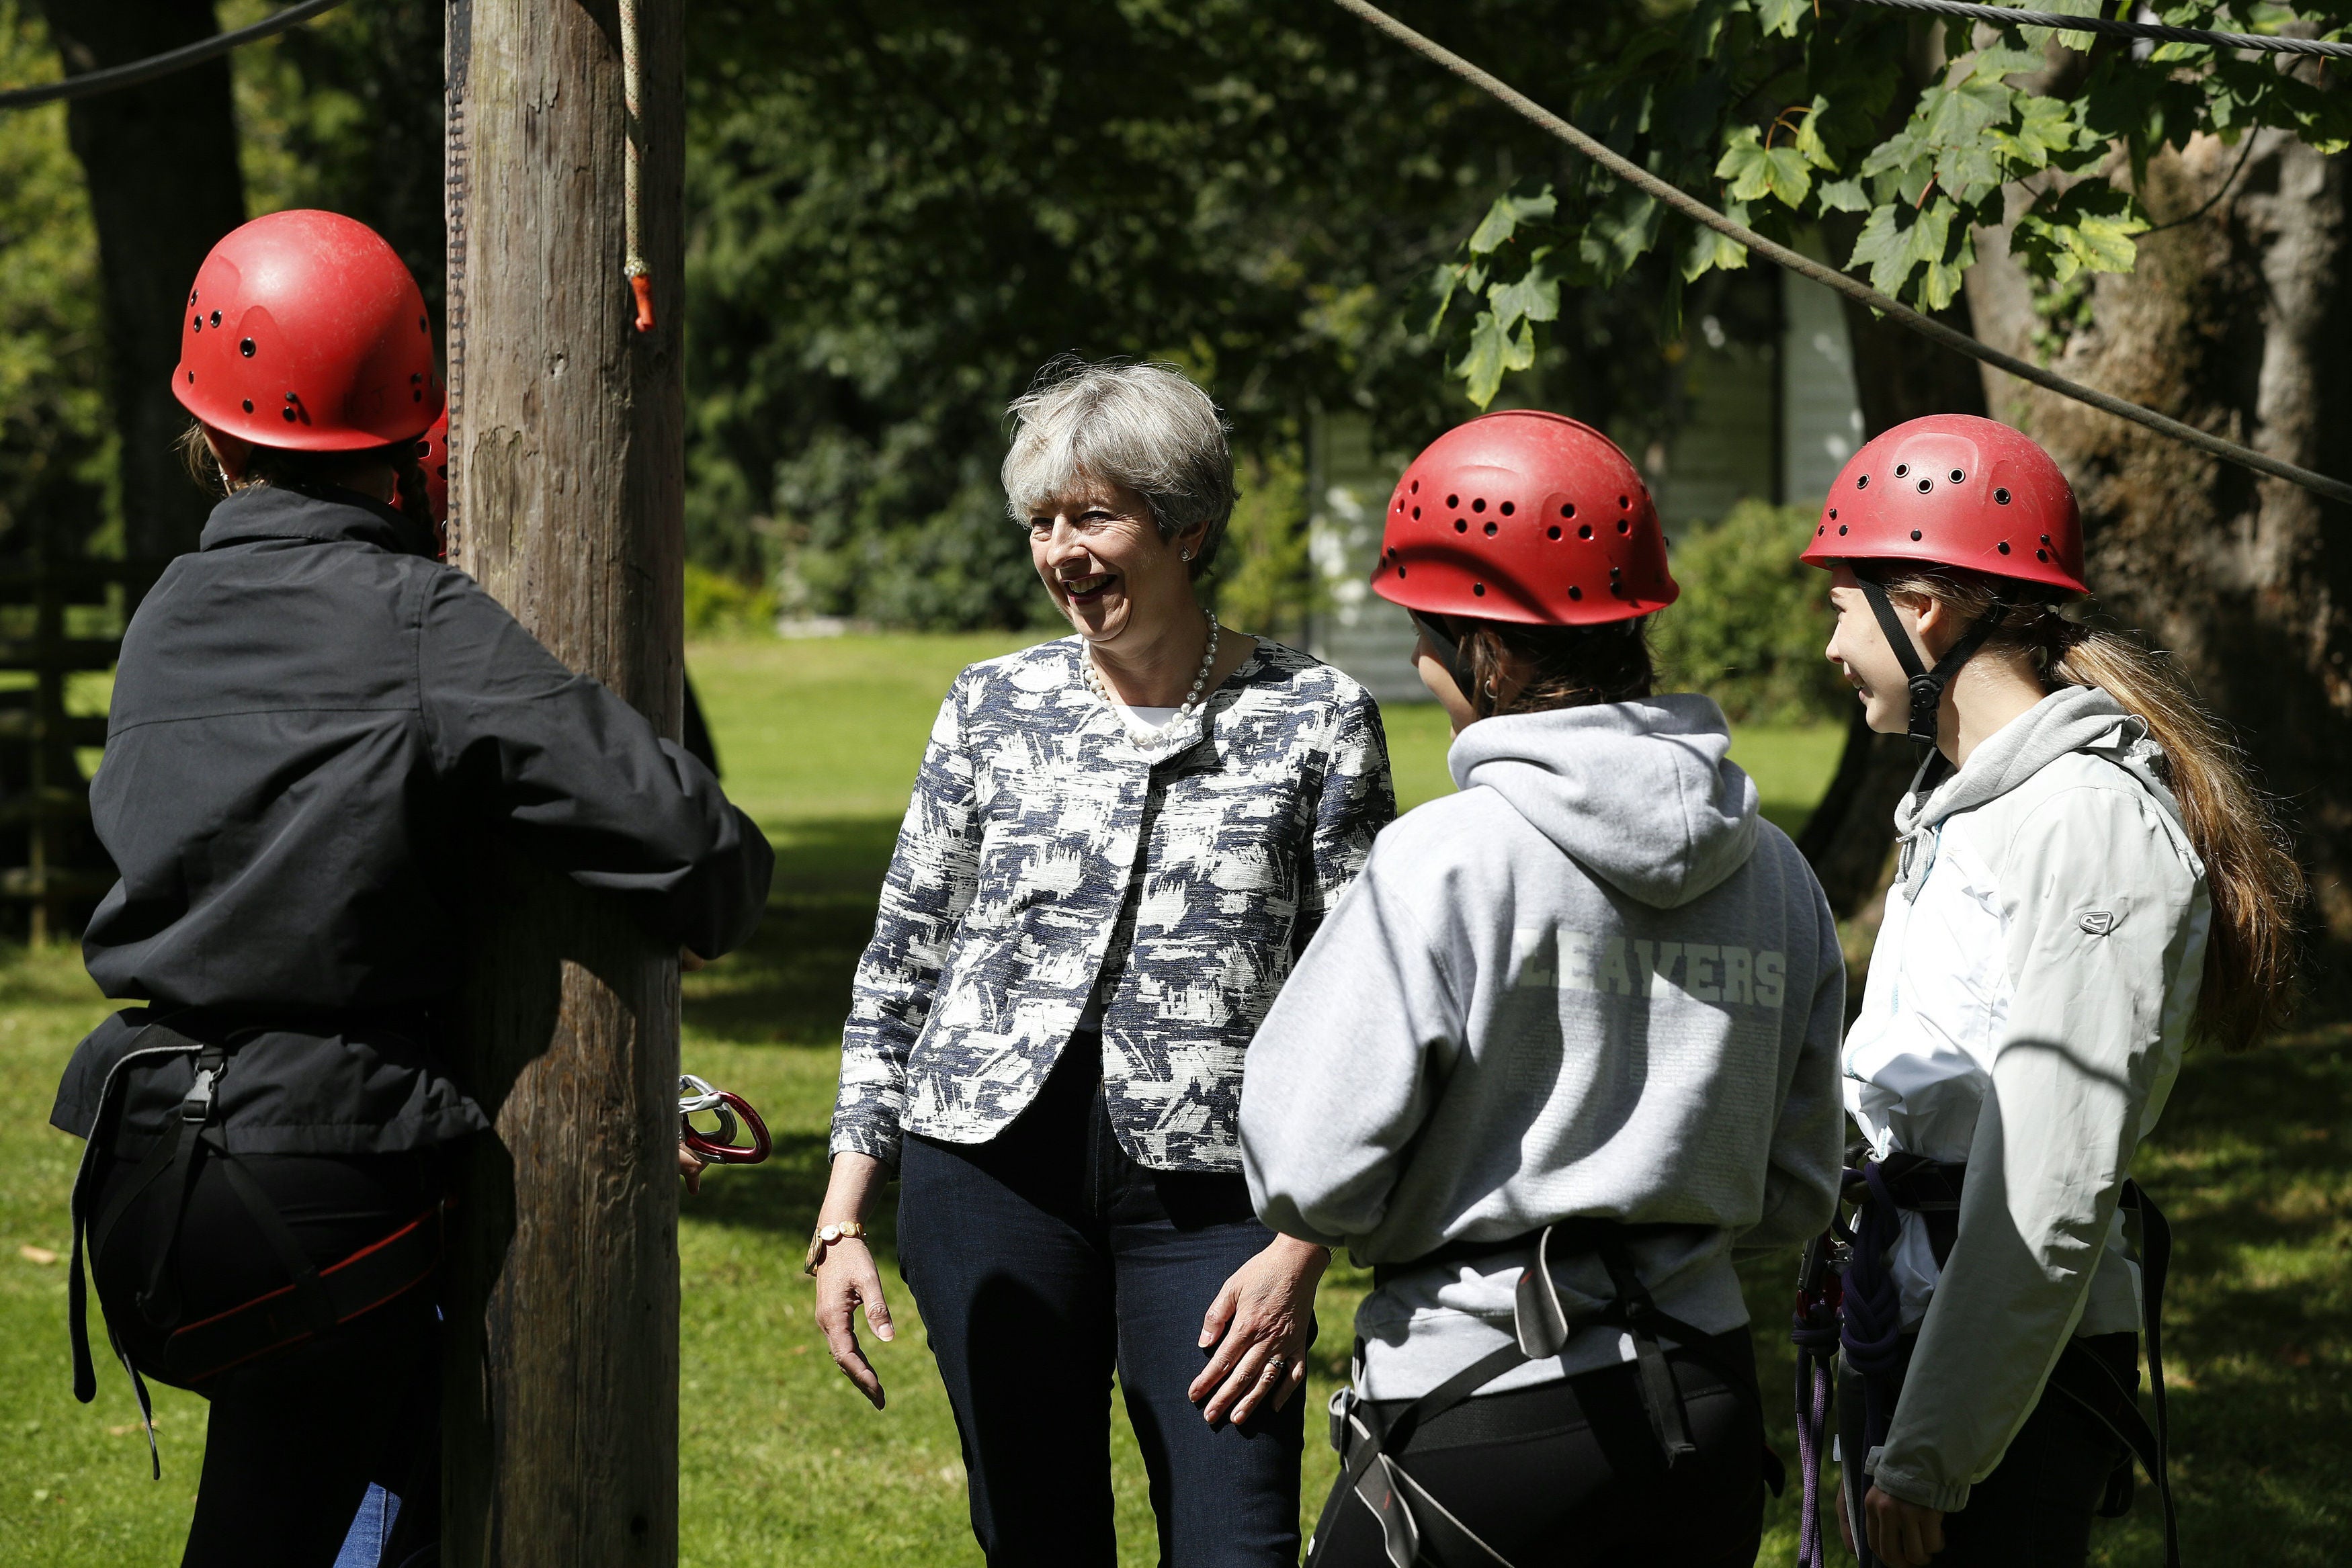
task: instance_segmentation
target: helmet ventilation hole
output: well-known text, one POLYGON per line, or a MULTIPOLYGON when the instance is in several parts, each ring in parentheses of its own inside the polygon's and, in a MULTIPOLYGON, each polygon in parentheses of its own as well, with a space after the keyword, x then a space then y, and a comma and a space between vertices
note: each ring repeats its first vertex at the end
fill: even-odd
POLYGON ((2005 506, 2011 503, 2011 495, 2009 490, 2004 487, 1996 489, 1994 493, 1994 499, 1997 504, 2005 506))
POLYGON ((1955 469, 1949 472, 1949 479, 1951 483, 1958 484, 1964 482, 1964 470, 1955 469))
POLYGON ((1866 473, 1858 476, 1856 482, 1857 490, 1866 488, 1869 482, 1869 476, 1866 473))
POLYGON ((1924 494, 1931 493, 1933 486, 1933 480, 1927 478, 1923 478, 1917 482, 1916 489, 1919 493, 1924 494))
POLYGON ((1410 482, 1409 487, 1410 493, 1417 495, 1419 486, 1417 478, 1410 482))
POLYGON ((1491 538, 1498 533, 1498 524, 1495 521, 1490 519, 1485 525, 1484 533, 1491 538))
POLYGON ((203 318, 199 315, 192 317, 191 327, 192 331, 201 332, 203 326, 203 318))
POLYGON ((1593 536, 1591 525, 1588 524, 1580 525, 1578 531, 1579 538, 1590 540, 1593 536))
POLYGON ((1621 509, 1630 509, 1630 499, 1628 496, 1621 495, 1618 499, 1621 509))
POLYGON ((1468 524, 1466 518, 1455 517, 1454 524, 1457 533, 1467 533, 1468 524))
POLYGON ((2040 541, 2042 545, 2046 546, 2051 543, 2051 537, 2045 533, 2040 536, 2040 541))
POLYGON ((1396 575, 1401 580, 1406 578, 1406 568, 1401 564, 1396 569, 1396 575))
POLYGON ((1833 507, 1828 510, 1827 516, 1829 520, 1834 521, 1837 517, 1837 511, 1833 507))
POLYGON ((2036 555, 2038 560, 2045 562, 2049 559, 2049 554, 2046 549, 2037 549, 2036 555))
POLYGON ((293 406, 289 405, 281 409, 281 413, 284 420, 289 423, 294 422, 297 418, 297 412, 293 406))
POLYGON ((1998 552, 2005 556, 2011 553, 2011 547, 2008 541, 2004 540, 1998 545, 1998 552))
POLYGON ((1500 504, 1499 508, 1500 514, 1505 517, 1512 516, 1515 511, 1514 503, 1507 500, 1500 504))
POLYGON ((1895 476, 1899 478, 1906 476, 1908 473, 1908 464, 1898 464, 1894 470, 1895 476))
POLYGON ((256 350, 256 346, 253 339, 247 338, 240 341, 240 353, 245 357, 249 358, 254 357, 256 350))
POLYGON ((1572 518, 1575 515, 1575 507, 1573 503, 1563 503, 1560 508, 1560 516, 1564 518, 1572 518))
POLYGON ((1583 596, 1580 586, 1570 585, 1569 591, 1569 597, 1573 601, 1580 601, 1583 596))
POLYGON ((222 325, 222 312, 215 308, 209 314, 209 324, 216 329, 222 325))
POLYGON ((1475 513, 1483 513, 1486 509, 1486 503, 1484 497, 1476 497, 1472 502, 1471 510, 1475 513))
POLYGON ((1547 531, 1549 538, 1555 541, 1559 540, 1562 537, 1562 530, 1559 526, 1555 525, 1549 528, 1547 531))
POLYGON ((1460 504, 1458 496, 1449 495, 1446 500, 1446 507, 1450 509, 1458 507, 1460 504))
POLYGON ((1621 517, 1618 522, 1617 528, 1621 534, 1630 534, 1630 518, 1621 517))
POLYGON ((1922 538, 1922 530, 1915 529, 1911 531, 1910 537, 1913 541, 1919 541, 1922 538))
POLYGON ((195 379, 194 371, 186 371, 186 380, 189 384, 193 384, 195 379))
POLYGON ((242 406, 245 413, 250 413, 254 412, 254 404, 251 398, 242 400, 242 406))
POLYGON ((427 319, 420 315, 419 321, 420 332, 429 332, 429 327, 427 319))
POLYGON ((1848 526, 1841 524, 1839 530, 1840 536, 1843 537, 1848 533, 1848 526))
POLYGON ((1486 591, 1484 583, 1473 583, 1474 595, 1483 597, 1486 591))
POLYGON ((1415 520, 1419 520, 1422 516, 1422 508, 1415 505, 1412 509, 1411 516, 1415 520))

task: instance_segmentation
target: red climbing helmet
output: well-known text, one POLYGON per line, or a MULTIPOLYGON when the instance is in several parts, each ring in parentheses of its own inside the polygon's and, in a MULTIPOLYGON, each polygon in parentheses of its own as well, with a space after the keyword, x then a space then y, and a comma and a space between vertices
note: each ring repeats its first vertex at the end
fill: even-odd
POLYGON ((415 278, 385 241, 362 223, 327 211, 296 210, 272 214, 242 225, 218 242, 201 267, 188 298, 180 363, 173 373, 173 390, 182 404, 210 428, 258 444, 307 451, 355 451, 415 437, 442 413, 444 400, 425 302, 415 278))
POLYGON ((424 475, 428 503, 435 521, 446 524, 448 512, 448 417, 445 411, 416 442, 419 465, 424 475))
POLYGON ((1827 569, 1845 560, 1913 561, 1952 567, 2085 594, 2080 514, 2072 489, 2054 461, 2033 440, 2006 424, 1972 415, 1943 414, 1910 420, 1869 441, 1846 465, 1830 494, 1803 561, 1827 569))
POLYGON ((1488 414, 1449 431, 1425 448, 1400 478, 1385 519, 1381 555, 1370 581, 1376 593, 1412 612, 1531 624, 1586 625, 1627 620, 1658 611, 1677 598, 1652 497, 1628 457, 1605 436, 1580 423, 1540 410, 1512 410, 1488 414))

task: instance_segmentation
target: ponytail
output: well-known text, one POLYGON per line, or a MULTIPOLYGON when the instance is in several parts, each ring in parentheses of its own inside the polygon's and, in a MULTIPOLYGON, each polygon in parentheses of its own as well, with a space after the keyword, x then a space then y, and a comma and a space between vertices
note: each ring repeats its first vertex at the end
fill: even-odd
MULTIPOLYGON (((2048 686, 2096 686, 2141 720, 2163 755, 2159 772, 2176 800, 2186 832, 2205 868, 2212 916, 2193 1030, 2231 1051, 2247 1050, 2278 1029, 2287 1011, 2295 975, 2295 920, 2306 895, 2305 879, 2269 802, 2253 783, 2242 750, 2204 709, 2167 656, 2126 635, 2084 625, 2045 601, 2018 604, 1986 643, 1986 648, 2030 656, 2048 686)), ((1939 601, 1966 624, 1990 608, 1997 587, 2014 593, 2016 585, 1964 570, 1935 569, 1891 572, 1885 582, 1889 592, 1939 601)))

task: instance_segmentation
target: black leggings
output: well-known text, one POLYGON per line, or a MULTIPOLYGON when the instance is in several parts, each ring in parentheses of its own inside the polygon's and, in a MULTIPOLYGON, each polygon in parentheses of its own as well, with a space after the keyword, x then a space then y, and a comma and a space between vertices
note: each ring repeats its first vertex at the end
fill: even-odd
MULTIPOLYGON (((438 1322, 429 1281, 333 1330, 205 1379, 194 1388, 211 1402, 205 1455, 183 1568, 331 1568, 371 1481, 402 1500, 385 1564, 429 1561, 438 1538, 438 1322)), ((307 1256, 323 1266, 376 1242, 433 1207, 440 1186, 428 1155, 409 1154, 359 1156, 245 1156, 243 1163, 275 1204, 307 1256)), ((200 1162, 173 1256, 185 1323, 196 1322, 287 1285, 287 1270, 211 1155, 200 1162)), ((146 1376, 162 1382, 163 1332, 148 1322, 137 1305, 158 1248, 169 1242, 174 1191, 166 1175, 134 1199, 91 1262, 92 1280, 110 1332, 146 1376)), ((136 1162, 116 1159, 102 1177, 92 1212, 103 1215, 132 1176, 136 1162)))
MULTIPOLYGON (((1750 1568, 1760 1542, 1765 1496, 1762 1425, 1748 1331, 1745 1327, 1712 1340, 1713 1355, 1741 1371, 1738 1386, 1668 1348, 1696 1452, 1668 1468, 1642 1400, 1635 1366, 1622 1364, 1528 1388, 1473 1398, 1423 1423, 1396 1458, 1412 1479, 1516 1568, 1564 1568, 1637 1563, 1647 1568, 1750 1568)), ((1328 1516, 1329 1541, 1318 1542, 1316 1568, 1388 1568, 1381 1530, 1371 1511, 1349 1495, 1328 1516)), ((1391 1422, 1411 1401, 1382 1401, 1375 1408, 1391 1422)))
MULTIPOLYGON (((1991 1473, 1972 1487, 1966 1505, 1943 1516, 1945 1549, 1935 1556, 1935 1568, 2081 1568, 2088 1560, 2093 1524, 2111 1476, 2127 1457, 2124 1446, 2105 1426, 2056 1387, 2047 1387, 1991 1473)), ((1843 1460, 1840 1473, 1859 1548, 1865 1523, 1862 1507, 1868 1483, 1855 1460, 1864 1448, 1864 1400, 1861 1381, 1840 1363, 1837 1414, 1843 1460)), ((2137 1337, 2126 1332, 2085 1337, 2079 1343, 2104 1363, 2124 1388, 2137 1385, 2137 1337)), ((1905 1341, 1904 1367, 1916 1342, 1911 1335, 1905 1341)), ((1866 1568, 1876 1562, 1865 1548, 1861 1554, 1866 1568)))

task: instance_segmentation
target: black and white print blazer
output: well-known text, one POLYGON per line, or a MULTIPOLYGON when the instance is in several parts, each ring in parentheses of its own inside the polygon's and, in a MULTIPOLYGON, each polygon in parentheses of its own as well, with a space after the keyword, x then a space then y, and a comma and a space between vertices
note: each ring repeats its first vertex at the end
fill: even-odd
POLYGON ((857 969, 829 1147, 897 1162, 904 1131, 958 1145, 984 1143, 1004 1129, 1038 1092, 1100 985, 1103 1077, 1109 1115, 1126 1153, 1148 1168, 1238 1172, 1237 1124, 1244 1050, 1285 977, 1396 810, 1383 730, 1371 695, 1340 671, 1266 640, 1206 701, 1142 749, 1082 679, 1080 639, 1072 636, 967 667, 941 705, 883 889, 875 933, 857 969))

